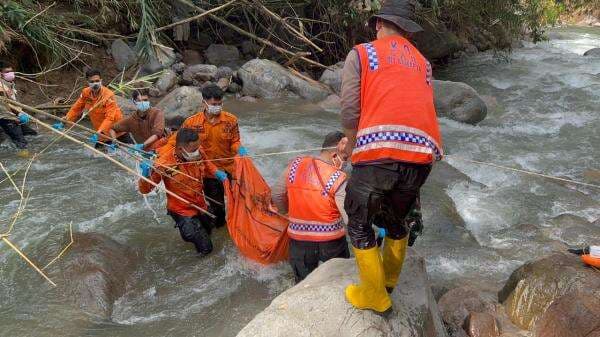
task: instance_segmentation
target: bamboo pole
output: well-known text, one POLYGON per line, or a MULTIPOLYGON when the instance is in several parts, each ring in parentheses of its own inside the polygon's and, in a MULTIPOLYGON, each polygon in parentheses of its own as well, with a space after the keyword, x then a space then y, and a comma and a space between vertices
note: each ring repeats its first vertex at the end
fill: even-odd
MULTIPOLYGON (((113 158, 89 145, 65 133, 55 129, 51 126, 32 116, 31 119, 43 127, 66 138, 75 143, 81 145, 105 158, 126 171, 158 188, 162 187, 149 179, 139 174, 139 173, 113 158)), ((162 188, 166 193, 203 213, 213 218, 217 218, 214 215, 180 196, 164 187, 162 188)), ((25 110, 34 113, 41 111, 21 103, 18 104, 25 110)))
POLYGON ((45 279, 52 285, 55 287, 57 286, 47 275, 28 258, 22 251, 11 242, 8 240, 6 236, 2 236, 1 239, 12 249, 16 252, 35 270, 45 279))
MULTIPOLYGON (((224 25, 237 32, 272 48, 281 53, 295 58, 298 54, 278 46, 267 40, 257 36, 240 28, 221 18, 213 14, 209 14, 209 17, 223 25, 224 25)), ((179 2, 202 13, 208 12, 207 11, 193 4, 186 0, 176 0, 179 2)), ((320 67, 324 69, 329 69, 329 67, 305 57, 301 55, 300 59, 312 65, 320 67)))

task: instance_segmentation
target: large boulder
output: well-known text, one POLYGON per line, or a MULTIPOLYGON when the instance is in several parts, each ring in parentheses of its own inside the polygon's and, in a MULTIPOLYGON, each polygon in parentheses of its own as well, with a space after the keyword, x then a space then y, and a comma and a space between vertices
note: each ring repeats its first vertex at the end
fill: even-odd
POLYGON ((492 314, 488 313, 472 312, 468 316, 464 327, 469 337, 500 337, 500 330, 496 318, 492 314))
POLYGON ((584 53, 584 56, 595 57, 600 57, 600 48, 594 48, 590 50, 589 50, 584 53))
POLYGON ((102 234, 94 233, 77 233, 73 234, 74 242, 65 255, 56 263, 51 266, 49 273, 51 278, 58 282, 65 291, 64 295, 67 300, 88 314, 103 320, 110 319, 113 309, 114 302, 124 294, 133 274, 137 260, 136 253, 123 245, 102 234))
POLYGON ((331 87, 335 93, 339 94, 341 93, 342 77, 344 62, 339 62, 324 71, 319 80, 320 82, 325 84, 331 87))
POLYGON ((424 20, 423 25, 424 31, 415 34, 415 43, 418 47, 419 51, 427 58, 431 60, 438 59, 444 59, 450 57, 456 52, 462 49, 462 45, 457 36, 442 24, 432 24, 429 20, 424 20))
POLYGON ((165 113, 165 120, 168 121, 177 116, 181 116, 186 118, 196 113, 201 107, 203 100, 201 91, 195 87, 182 86, 174 90, 162 99, 156 106, 165 113))
POLYGON ((219 66, 228 66, 236 68, 239 67, 241 60, 239 51, 237 47, 229 45, 219 44, 212 44, 205 50, 205 57, 208 63, 219 66))
POLYGON ((483 100, 474 89, 465 83, 457 82, 434 80, 435 104, 438 116, 443 116, 461 122, 471 124, 476 124, 482 121, 487 116, 487 106, 483 100))
POLYGON ((214 80, 218 70, 217 66, 208 64, 197 64, 186 67, 183 73, 182 78, 185 84, 193 84, 194 80, 202 82, 214 80))
POLYGON ((566 213, 557 216, 549 220, 546 224, 545 230, 551 238, 559 239, 561 241, 570 246, 585 246, 600 242, 600 227, 584 218, 572 214, 566 213))
POLYGON ((324 100, 318 103, 319 107, 327 111, 339 113, 341 110, 341 98, 337 95, 334 94, 330 95, 324 100))
POLYGON ((344 290, 347 285, 358 281, 357 271, 354 259, 333 259, 323 264, 303 281, 274 299, 269 307, 259 314, 239 333, 237 337, 270 336, 274 337, 321 336, 325 337, 364 336, 447 337, 435 300, 431 291, 423 257, 417 256, 411 248, 408 254, 398 286, 392 295, 394 311, 386 318, 367 310, 355 310, 345 299, 344 290))
POLYGON ((165 94, 166 93, 177 84, 178 79, 177 75, 174 70, 169 69, 164 71, 155 84, 155 87, 159 90, 161 94, 165 94))
POLYGON ((600 296, 590 296, 588 293, 577 292, 564 295, 553 302, 539 320, 535 327, 534 337, 600 337, 600 296))
POLYGON ((136 63, 136 55, 133 49, 126 43, 122 39, 118 39, 113 41, 111 45, 111 55, 114 60, 117 67, 121 71, 128 68, 136 63))
POLYGON ((324 99, 331 94, 331 90, 326 86, 316 81, 310 81, 292 72, 275 62, 264 59, 253 59, 242 66, 238 71, 238 75, 243 82, 243 94, 263 98, 274 98, 285 97, 291 95, 295 95, 305 99, 314 100, 320 100, 324 99))
POLYGON ((115 100, 117 104, 125 116, 128 116, 135 112, 137 109, 136 105, 135 105, 131 99, 128 99, 118 95, 115 95, 115 100))
POLYGON ((438 302, 438 305, 444 322, 448 327, 450 332, 454 333, 463 329, 470 314, 475 313, 491 313, 495 312, 495 304, 493 299, 477 290, 469 286, 463 286, 449 291, 442 296, 438 302))
POLYGON ((589 296, 600 297, 600 278, 597 271, 584 265, 578 256, 572 254, 556 252, 542 258, 527 263, 513 272, 504 287, 499 293, 499 300, 505 305, 506 311, 512 322, 525 330, 533 330, 540 319, 552 304, 558 299, 570 293, 580 292, 589 296))

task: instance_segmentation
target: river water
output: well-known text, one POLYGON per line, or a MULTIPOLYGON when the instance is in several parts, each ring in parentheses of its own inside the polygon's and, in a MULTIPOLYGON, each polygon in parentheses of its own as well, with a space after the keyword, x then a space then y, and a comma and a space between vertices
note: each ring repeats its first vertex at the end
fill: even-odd
MULTIPOLYGON (((528 260, 562 244, 600 243, 600 192, 592 188, 557 182, 466 162, 460 158, 474 159, 584 181, 587 171, 600 169, 600 61, 581 56, 586 50, 600 46, 600 28, 564 28, 552 31, 552 41, 535 45, 527 43, 503 59, 486 52, 452 65, 437 74, 438 78, 467 82, 493 103, 486 120, 477 126, 464 125, 442 118, 441 122, 449 164, 459 170, 452 181, 428 184, 423 193, 426 231, 415 247, 427 258, 428 269, 436 289, 442 290, 468 280, 483 289, 497 290, 513 269, 528 260)), ((223 228, 214 234, 215 252, 206 259, 195 258, 191 245, 183 243, 164 210, 164 196, 153 194, 145 201, 137 192, 134 178, 105 161, 66 141, 52 148, 45 157, 33 164, 28 182, 31 193, 27 209, 11 234, 11 240, 42 265, 53 257, 39 254, 56 235, 66 231, 67 224, 72 221, 77 231, 103 233, 134 250, 141 258, 124 296, 117 300, 111 322, 96 321, 53 295, 70 290, 50 287, 5 245, 0 246, 0 336, 233 336, 275 297, 293 284, 291 272, 286 264, 264 268, 240 257, 223 228)), ((318 147, 324 134, 338 128, 339 115, 321 110, 313 105, 291 100, 256 103, 227 102, 227 108, 239 116, 243 141, 254 154, 318 147)), ((18 206, 18 196, 6 181, 0 188, 0 225, 4 227, 18 206)), ((269 182, 273 182, 293 155, 282 155, 257 159, 257 164, 269 182)), ((0 147, 0 160, 13 171, 25 162, 14 157, 11 145, 5 144, 0 147)), ((39 148, 47 143, 47 137, 37 137, 31 147, 39 148)))

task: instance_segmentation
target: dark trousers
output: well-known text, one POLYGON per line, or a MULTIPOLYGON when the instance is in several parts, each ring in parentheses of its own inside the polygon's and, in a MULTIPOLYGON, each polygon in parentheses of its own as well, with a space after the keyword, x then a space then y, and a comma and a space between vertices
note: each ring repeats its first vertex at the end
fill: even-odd
POLYGON ((9 137, 18 149, 26 149, 28 144, 26 139, 25 139, 21 125, 18 121, 14 121, 9 119, 0 119, 0 126, 3 130, 9 137))
POLYGON ((209 212, 216 216, 216 219, 213 219, 213 223, 215 228, 221 227, 226 223, 225 217, 224 194, 224 189, 223 185, 219 180, 211 178, 205 178, 203 181, 204 188, 204 192, 205 196, 216 201, 220 203, 221 205, 216 204, 213 200, 207 200, 209 204, 209 212))
POLYGON ((289 252, 289 262, 294 272, 296 284, 308 276, 311 272, 317 268, 320 262, 325 262, 333 258, 349 258, 350 255, 346 238, 345 236, 339 239, 325 242, 319 242, 301 241, 290 239, 289 252))
POLYGON ((372 226, 374 223, 386 229, 387 236, 396 241, 403 238, 410 233, 405 222, 405 218, 413 207, 418 196, 421 187, 425 182, 431 170, 431 165, 421 165, 398 162, 400 163, 373 165, 355 166, 346 188, 345 209, 349 217, 348 230, 352 245, 359 249, 368 249, 376 246, 377 242, 372 226))
POLYGON ((192 217, 183 216, 173 212, 167 213, 173 218, 179 231, 181 236, 184 241, 193 243, 198 253, 206 255, 212 252, 213 246, 210 237, 211 229, 211 223, 208 217, 204 215, 199 215, 192 217))

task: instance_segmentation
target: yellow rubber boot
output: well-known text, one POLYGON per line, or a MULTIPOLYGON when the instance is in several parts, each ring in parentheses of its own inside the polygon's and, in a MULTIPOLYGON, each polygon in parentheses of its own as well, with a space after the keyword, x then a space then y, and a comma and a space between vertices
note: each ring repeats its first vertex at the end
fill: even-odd
POLYGON ((394 240, 388 237, 385 237, 383 251, 383 263, 385 274, 385 286, 388 293, 391 293, 396 285, 401 272, 406 253, 408 241, 408 235, 406 237, 400 240, 394 240))
POLYGON ((392 308, 392 302, 385 288, 385 276, 381 256, 378 247, 374 247, 369 249, 361 249, 353 248, 359 272, 360 284, 353 284, 348 286, 345 291, 346 298, 356 309, 369 309, 382 314, 392 308))

